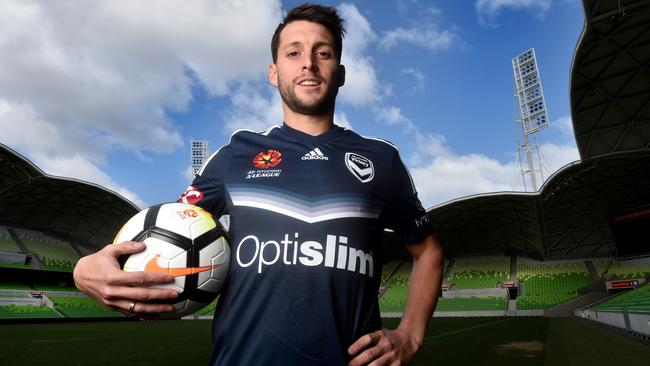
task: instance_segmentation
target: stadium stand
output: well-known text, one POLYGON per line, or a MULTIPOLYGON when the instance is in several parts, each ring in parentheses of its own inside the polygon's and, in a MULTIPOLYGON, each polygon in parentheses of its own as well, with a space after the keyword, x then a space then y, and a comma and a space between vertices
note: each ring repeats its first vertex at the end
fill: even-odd
POLYGON ((624 262, 612 261, 607 273, 615 275, 615 278, 621 280, 626 279, 645 278, 646 276, 650 276, 650 263, 644 263, 624 264, 624 262))
POLYGON ((54 283, 49 282, 45 283, 34 283, 34 288, 39 291, 43 291, 48 292, 46 291, 61 292, 78 292, 78 290, 73 283, 69 283, 65 281, 60 281, 62 282, 54 283))
POLYGON ((613 258, 600 258, 596 259, 591 260, 598 273, 600 277, 604 277, 613 261, 613 258))
POLYGON ((19 263, 11 262, 0 262, 0 267, 15 268, 27 269, 31 269, 34 268, 30 265, 32 264, 19 263))
POLYGON ((636 289, 632 290, 611 298, 592 307, 593 309, 600 310, 609 310, 624 311, 637 310, 650 311, 650 284, 646 284, 636 289))
POLYGON ((46 318, 60 318, 59 314, 54 311, 46 306, 20 305, 9 304, 7 305, 0 305, 0 319, 23 319, 46 318))
POLYGON ((11 237, 6 228, 0 226, 0 251, 12 253, 21 253, 21 250, 11 237))
POLYGON ((0 289, 5 290, 32 290, 32 288, 26 284, 19 281, 9 280, 4 280, 4 279, 0 281, 0 289))
POLYGON ((214 313, 218 302, 218 298, 209 304, 209 305, 193 314, 195 316, 212 316, 214 313))
POLYGON ((387 282, 382 282, 384 290, 379 300, 380 310, 383 312, 402 312, 406 303, 408 291, 409 278, 412 267, 412 263, 401 263, 390 263, 385 266, 393 269, 389 274, 387 269, 383 272, 388 276, 393 275, 389 278, 385 278, 387 282))
POLYGON ((94 300, 86 297, 70 296, 71 297, 55 296, 50 296, 49 299, 54 303, 57 310, 69 318, 100 317, 124 317, 125 315, 121 313, 107 309, 94 300))
POLYGON ((507 280, 510 276, 510 258, 503 256, 496 256, 492 257, 461 258, 456 259, 448 279, 453 289, 467 289, 490 288, 497 287, 498 283, 507 280))
POLYGON ((518 258, 518 279, 523 285, 523 294, 517 298, 517 310, 540 309, 545 309, 554 305, 562 303, 575 298, 578 294, 578 290, 590 284, 592 280, 582 260, 570 261, 541 262, 526 258, 518 258))
POLYGON ((507 309, 508 299, 505 297, 490 297, 482 298, 471 297, 467 298, 456 298, 450 299, 440 298, 435 311, 475 311, 498 310, 504 311, 507 309))
POLYGON ((78 260, 79 256, 68 243, 45 235, 37 232, 24 230, 15 230, 24 246, 31 252, 38 256, 42 262, 45 270, 49 270, 67 272, 72 272, 74 265, 78 260))

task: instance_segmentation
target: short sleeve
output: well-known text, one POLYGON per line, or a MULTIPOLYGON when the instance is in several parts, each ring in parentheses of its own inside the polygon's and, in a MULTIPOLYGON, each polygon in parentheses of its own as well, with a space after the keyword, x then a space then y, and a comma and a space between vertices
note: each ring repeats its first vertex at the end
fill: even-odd
POLYGON ((227 209, 225 193, 225 185, 226 175, 231 159, 231 149, 229 144, 221 148, 210 157, 204 164, 195 177, 191 185, 187 187, 186 191, 178 198, 178 202, 193 204, 199 206, 217 216, 227 213, 227 209))
POLYGON ((386 225, 397 233, 405 244, 419 242, 434 231, 427 214, 420 201, 412 179, 406 167, 399 156, 396 150, 394 155, 392 172, 393 171, 391 188, 392 196, 390 201, 385 210, 384 214, 386 221, 386 225))

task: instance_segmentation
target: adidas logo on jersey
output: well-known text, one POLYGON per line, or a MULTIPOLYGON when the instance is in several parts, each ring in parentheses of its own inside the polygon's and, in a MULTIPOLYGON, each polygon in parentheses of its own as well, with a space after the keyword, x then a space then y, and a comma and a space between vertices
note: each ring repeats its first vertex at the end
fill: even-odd
POLYGON ((305 160, 329 160, 327 156, 325 156, 319 148, 315 148, 306 154, 300 159, 305 160))

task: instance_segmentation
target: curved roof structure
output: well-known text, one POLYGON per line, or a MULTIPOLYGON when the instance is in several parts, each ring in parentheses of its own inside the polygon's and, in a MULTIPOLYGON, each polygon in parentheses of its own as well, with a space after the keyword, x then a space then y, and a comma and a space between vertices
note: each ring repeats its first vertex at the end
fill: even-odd
POLYGON ((648 0, 592 1, 584 1, 586 23, 573 59, 570 87, 570 94, 575 136, 581 157, 587 159, 619 152, 646 150, 650 148, 650 4, 648 0))
POLYGON ((97 185, 78 180, 47 175, 28 160, 6 146, 0 143, 0 225, 43 231, 92 248, 99 248, 112 241, 117 230, 132 216, 139 211, 138 207, 118 194, 97 185))
POLYGON ((650 0, 622 0, 618 1, 584 0, 585 26, 575 51, 572 67, 570 89, 573 122, 577 145, 583 160, 564 167, 548 179, 538 193, 507 192, 484 194, 462 198, 431 208, 428 212, 447 256, 454 256, 485 252, 508 252, 528 255, 543 259, 616 255, 617 251, 610 222, 612 215, 622 211, 650 205, 650 0))
POLYGON ((465 254, 487 252, 506 252, 529 255, 542 259, 617 255, 609 219, 613 214, 639 206, 639 202, 650 202, 650 151, 637 153, 621 154, 569 164, 555 173, 537 193, 501 193, 485 194, 463 198, 432 208, 429 215, 447 255, 452 257, 465 254))

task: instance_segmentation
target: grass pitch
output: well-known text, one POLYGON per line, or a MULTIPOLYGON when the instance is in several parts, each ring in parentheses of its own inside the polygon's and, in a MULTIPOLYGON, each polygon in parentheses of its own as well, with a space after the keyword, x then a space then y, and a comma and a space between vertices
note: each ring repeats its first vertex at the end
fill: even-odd
MULTIPOLYGON (((585 321, 574 318, 434 318, 428 329, 423 347, 412 365, 434 365, 438 364, 473 365, 647 365, 650 358, 650 347, 585 321)), ((0 325, 0 364, 8 365, 207 365, 211 346, 210 336, 211 321, 149 321, 145 322, 121 322, 22 324, 0 325)), ((386 319, 385 324, 388 328, 395 327, 399 319, 386 319)))

